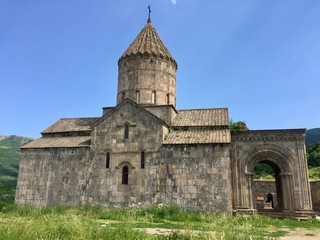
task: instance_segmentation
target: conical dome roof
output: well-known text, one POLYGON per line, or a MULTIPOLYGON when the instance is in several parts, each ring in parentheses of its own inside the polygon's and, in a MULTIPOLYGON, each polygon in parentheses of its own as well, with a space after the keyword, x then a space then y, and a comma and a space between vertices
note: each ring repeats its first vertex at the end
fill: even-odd
POLYGON ((169 51, 160 38, 158 34, 152 24, 150 20, 149 19, 144 27, 129 47, 120 58, 119 61, 123 58, 127 56, 138 54, 148 54, 157 56, 162 58, 166 58, 172 61, 177 65, 176 62, 172 56, 169 51))

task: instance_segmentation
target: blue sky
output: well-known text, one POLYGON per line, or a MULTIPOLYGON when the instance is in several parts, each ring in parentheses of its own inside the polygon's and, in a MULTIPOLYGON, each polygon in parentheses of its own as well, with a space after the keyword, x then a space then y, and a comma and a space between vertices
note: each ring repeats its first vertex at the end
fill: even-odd
POLYGON ((178 63, 177 82, 177 109, 208 108, 229 107, 229 116, 234 121, 245 121, 250 129, 320 128, 320 0, 314 0, 226 0, 222 1, 212 0, 136 0, 98 1, 78 0, 53 0, 49 1, 37 0, 0 0, 0 135, 19 135, 33 137, 40 137, 40 132, 59 119, 65 117, 96 117, 101 116, 103 106, 114 106, 116 103, 118 59, 145 25, 148 15, 147 5, 151 4, 151 13, 152 24, 178 63))

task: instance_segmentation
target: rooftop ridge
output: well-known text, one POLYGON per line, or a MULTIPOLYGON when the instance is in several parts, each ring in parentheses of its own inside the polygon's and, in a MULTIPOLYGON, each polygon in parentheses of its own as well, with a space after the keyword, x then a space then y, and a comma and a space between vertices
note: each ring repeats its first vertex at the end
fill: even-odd
POLYGON ((165 122, 160 118, 144 108, 144 107, 130 99, 131 98, 126 98, 112 110, 109 112, 105 114, 94 123, 94 125, 97 125, 112 114, 117 111, 123 106, 128 103, 129 104, 130 104, 137 109, 138 109, 144 112, 156 120, 162 123, 163 125, 168 126, 166 122, 165 122))
POLYGON ((61 118, 58 120, 69 120, 84 119, 97 119, 101 117, 81 117, 77 118, 73 117, 75 118, 61 118))
POLYGON ((235 132, 233 133, 239 134, 243 133, 258 132, 265 132, 269 131, 271 132, 278 131, 276 132, 292 131, 306 131, 306 128, 293 128, 291 129, 269 129, 253 130, 255 129, 251 130, 251 129, 246 131, 240 132, 235 132))

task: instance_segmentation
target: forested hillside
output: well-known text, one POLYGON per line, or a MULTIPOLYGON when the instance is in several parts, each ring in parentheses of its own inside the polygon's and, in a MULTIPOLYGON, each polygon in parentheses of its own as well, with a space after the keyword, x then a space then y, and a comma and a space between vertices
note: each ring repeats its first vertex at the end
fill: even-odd
POLYGON ((307 146, 307 155, 309 171, 309 175, 310 179, 315 180, 319 180, 320 178, 320 142, 318 143, 312 144, 307 146))
POLYGON ((5 204, 9 202, 13 202, 14 198, 14 192, 16 185, 18 173, 20 156, 20 151, 19 147, 23 144, 31 141, 33 139, 24 137, 14 136, 4 137, 6 136, 0 136, 0 207, 5 204))
POLYGON ((15 184, 18 172, 20 155, 20 146, 25 143, 30 142, 32 139, 24 137, 15 136, 3 137, 2 135, 0 142, 0 183, 6 182, 6 184, 11 186, 15 186, 15 184))
POLYGON ((306 145, 314 144, 316 143, 320 143, 320 128, 315 128, 311 129, 308 129, 306 133, 306 145))

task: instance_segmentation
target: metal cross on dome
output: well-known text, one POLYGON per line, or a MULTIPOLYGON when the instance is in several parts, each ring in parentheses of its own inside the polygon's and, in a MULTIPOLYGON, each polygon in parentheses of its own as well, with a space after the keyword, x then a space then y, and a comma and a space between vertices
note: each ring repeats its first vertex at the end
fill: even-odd
POLYGON ((149 3, 148 10, 149 10, 148 21, 149 23, 151 21, 150 17, 151 13, 151 8, 149 3))

